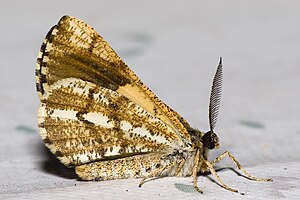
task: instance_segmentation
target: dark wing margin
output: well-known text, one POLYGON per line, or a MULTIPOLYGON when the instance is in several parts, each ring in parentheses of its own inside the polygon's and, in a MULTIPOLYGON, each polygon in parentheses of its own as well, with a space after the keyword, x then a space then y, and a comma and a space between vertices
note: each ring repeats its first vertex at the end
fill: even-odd
POLYGON ((214 128, 215 128, 219 111, 220 103, 221 99, 222 85, 223 74, 222 63, 222 59, 220 56, 219 66, 218 64, 217 70, 214 77, 211 92, 209 106, 209 119, 210 129, 212 132, 214 128))

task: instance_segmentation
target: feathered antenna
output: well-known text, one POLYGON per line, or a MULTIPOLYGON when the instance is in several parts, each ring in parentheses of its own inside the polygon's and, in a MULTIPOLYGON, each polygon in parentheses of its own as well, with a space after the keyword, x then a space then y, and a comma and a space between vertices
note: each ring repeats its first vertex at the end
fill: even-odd
POLYGON ((222 85, 222 75, 223 77, 222 68, 222 58, 220 57, 219 65, 218 65, 216 73, 214 77, 211 91, 209 107, 209 120, 210 130, 212 133, 214 128, 215 128, 219 111, 220 103, 221 99, 222 85))

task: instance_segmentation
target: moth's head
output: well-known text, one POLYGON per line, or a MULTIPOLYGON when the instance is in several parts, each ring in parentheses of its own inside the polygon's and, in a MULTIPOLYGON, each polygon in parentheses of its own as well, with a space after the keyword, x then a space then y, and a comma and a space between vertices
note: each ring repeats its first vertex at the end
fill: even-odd
POLYGON ((205 147, 211 150, 214 149, 218 149, 220 147, 219 142, 219 140, 218 135, 211 131, 209 131, 207 132, 203 135, 201 139, 204 146, 205 147))

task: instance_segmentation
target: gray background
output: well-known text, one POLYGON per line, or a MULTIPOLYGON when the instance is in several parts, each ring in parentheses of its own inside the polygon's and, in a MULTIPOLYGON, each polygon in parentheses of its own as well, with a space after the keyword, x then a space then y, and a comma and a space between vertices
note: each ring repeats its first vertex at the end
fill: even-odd
POLYGON ((2 1, 0 8, 0 54, 0 90, 0 199, 63 199, 67 198, 82 199, 180 199, 184 198, 197 199, 201 198, 208 199, 285 199, 300 199, 299 179, 300 171, 300 139, 299 73, 300 53, 299 1, 179 1, 172 0, 164 1, 155 0, 147 1, 132 0, 125 1, 16 1, 2 1), (193 127, 206 131, 208 127, 208 101, 212 78, 221 55, 224 62, 224 87, 218 124, 216 129, 221 143, 221 149, 212 151, 211 160, 225 150, 231 151, 252 175, 274 178, 274 183, 261 183, 250 181, 238 175, 232 170, 234 166, 228 158, 218 165, 220 175, 225 183, 245 194, 244 196, 226 191, 215 183, 211 175, 198 177, 198 185, 205 193, 201 195, 193 190, 191 177, 183 178, 165 178, 147 183, 141 188, 137 187, 139 180, 119 180, 99 182, 83 182, 77 181, 72 171, 67 169, 48 153, 40 139, 37 129, 37 110, 39 102, 35 87, 34 71, 37 54, 44 37, 52 25, 56 24, 60 17, 67 14, 82 19, 94 27, 109 43, 124 60, 159 97, 188 120, 193 127))

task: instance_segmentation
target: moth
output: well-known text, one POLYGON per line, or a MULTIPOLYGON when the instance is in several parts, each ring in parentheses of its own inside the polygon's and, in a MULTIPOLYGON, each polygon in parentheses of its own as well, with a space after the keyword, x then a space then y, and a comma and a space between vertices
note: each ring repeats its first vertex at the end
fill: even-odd
POLYGON ((82 180, 104 180, 134 178, 142 178, 139 186, 150 180, 168 176, 192 176, 194 189, 202 193, 197 184, 197 174, 209 171, 214 175, 222 187, 233 192, 238 192, 223 182, 214 169, 214 165, 227 156, 232 160, 248 179, 259 181, 271 181, 271 179, 263 179, 252 176, 243 168, 231 153, 227 151, 212 161, 207 160, 209 151, 219 147, 219 140, 214 130, 217 120, 220 102, 222 79, 222 62, 221 58, 213 81, 209 106, 209 120, 210 130, 205 132, 192 128, 185 119, 158 98, 121 59, 109 45, 91 26, 76 18, 68 16, 63 16, 58 23, 50 29, 43 42, 38 55, 35 72, 36 82, 36 88, 41 102, 38 112, 38 126, 41 137, 45 144, 56 157, 65 165, 69 167, 75 167, 75 171, 82 180))

